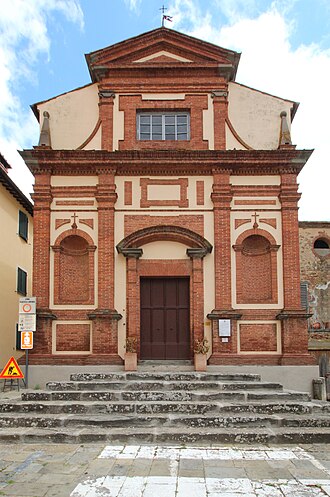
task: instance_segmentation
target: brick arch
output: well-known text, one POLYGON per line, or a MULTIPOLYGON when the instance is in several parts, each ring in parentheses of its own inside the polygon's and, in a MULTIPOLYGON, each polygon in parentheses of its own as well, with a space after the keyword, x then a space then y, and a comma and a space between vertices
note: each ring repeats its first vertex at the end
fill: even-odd
POLYGON ((204 237, 186 228, 169 225, 163 226, 153 226, 139 230, 125 237, 116 247, 118 252, 121 253, 124 249, 131 248, 136 248, 151 242, 165 240, 178 242, 193 248, 199 248, 204 249, 206 253, 211 253, 213 247, 204 237))
POLYGON ((263 237, 267 239, 270 244, 271 247, 278 247, 275 239, 267 230, 259 229, 248 229, 239 235, 236 241, 236 245, 241 245, 245 239, 253 235, 258 235, 263 237))
POLYGON ((94 246, 94 242, 90 235, 88 235, 85 231, 78 229, 71 229, 63 232, 57 237, 53 246, 52 245, 53 250, 60 246, 62 241, 69 236, 73 235, 78 236, 82 238, 87 242, 89 247, 91 247, 95 248, 94 246))

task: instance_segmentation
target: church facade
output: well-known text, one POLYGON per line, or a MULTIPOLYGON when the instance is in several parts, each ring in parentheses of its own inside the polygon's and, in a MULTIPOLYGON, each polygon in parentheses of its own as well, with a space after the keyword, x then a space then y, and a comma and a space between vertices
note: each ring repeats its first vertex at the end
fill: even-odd
POLYGON ((308 352, 307 315, 301 304, 300 285, 297 176, 311 154, 311 150, 297 150, 291 142, 290 126, 298 106, 295 102, 270 95, 242 85, 235 81, 240 55, 234 52, 163 27, 89 54, 86 58, 92 82, 86 86, 32 106, 41 126, 39 146, 21 153, 35 177, 33 293, 37 298, 37 327, 34 350, 30 354, 31 364, 122 364, 127 343, 135 344, 139 360, 192 360, 197 340, 208 339, 208 364, 239 365, 306 365, 314 363, 308 352))

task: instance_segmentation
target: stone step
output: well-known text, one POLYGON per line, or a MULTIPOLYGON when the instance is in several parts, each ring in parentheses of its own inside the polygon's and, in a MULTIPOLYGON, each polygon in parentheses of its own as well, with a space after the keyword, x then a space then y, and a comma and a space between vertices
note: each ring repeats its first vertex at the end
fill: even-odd
POLYGON ((169 416, 165 414, 157 415, 117 414, 98 414, 93 416, 80 414, 74 415, 57 414, 17 413, 15 417, 10 414, 3 414, 0 419, 0 428, 16 427, 20 428, 25 427, 47 428, 72 427, 86 427, 102 429, 106 428, 110 429, 117 428, 127 429, 144 427, 149 429, 157 427, 166 428, 195 428, 197 431, 201 428, 214 428, 235 427, 238 429, 248 426, 259 427, 267 427, 272 426, 279 427, 283 426, 294 427, 330 427, 330 420, 328 416, 317 416, 305 415, 285 417, 277 415, 269 415, 247 414, 245 413, 227 416, 210 414, 202 415, 192 415, 172 414, 169 416))
MULTIPOLYGON (((179 413, 189 415, 226 414, 226 416, 263 414, 300 414, 306 414, 314 412, 315 406, 310 402, 295 403, 293 402, 282 403, 254 402, 240 402, 236 403, 216 402, 147 402, 143 403, 119 402, 92 402, 79 401, 75 402, 55 401, 49 402, 22 401, 18 402, 4 402, 0 403, 0 413, 26 413, 53 414, 87 414, 91 416, 102 414, 120 414, 145 415, 166 414, 170 415, 179 413)), ((318 415, 324 413, 329 414, 319 408, 315 414, 318 415)))
POLYGON ((221 401, 278 400, 278 402, 295 401, 307 401, 311 399, 308 394, 296 392, 280 392, 263 390, 259 392, 252 392, 248 390, 240 391, 223 391, 217 392, 205 390, 201 391, 131 391, 110 390, 104 391, 83 391, 37 391, 22 393, 22 400, 29 401, 54 401, 58 400, 73 401, 130 401, 134 402, 161 401, 175 402, 208 401, 221 401))
POLYGON ((251 382, 260 381, 261 379, 260 374, 233 374, 211 373, 200 373, 192 371, 193 372, 170 372, 133 372, 101 373, 76 373, 70 375, 70 381, 90 381, 107 380, 114 381, 118 380, 153 381, 196 381, 209 382, 219 381, 228 382, 226 381, 251 382))
POLYGON ((198 381, 152 381, 148 379, 147 381, 124 380, 120 381, 98 380, 89 381, 53 382, 48 382, 46 386, 48 390, 55 391, 59 391, 94 390, 98 391, 111 390, 119 390, 124 391, 128 390, 139 391, 174 391, 178 390, 182 391, 201 390, 210 389, 219 391, 246 390, 283 390, 281 383, 263 382, 243 382, 239 381, 233 382, 224 382, 216 381, 212 382, 198 381))
POLYGON ((107 429, 100 429, 63 427, 44 430, 33 427, 24 428, 5 428, 0 431, 0 442, 11 443, 72 443, 76 444, 96 442, 123 444, 140 444, 147 443, 160 444, 164 443, 191 444, 208 444, 211 448, 213 444, 225 443, 240 444, 278 444, 323 443, 330 443, 330 428, 320 428, 308 427, 303 429, 294 427, 240 428, 239 432, 235 428, 200 428, 196 430, 192 428, 187 428, 184 433, 176 428, 170 429, 149 428, 129 429, 113 428, 111 431, 107 429))

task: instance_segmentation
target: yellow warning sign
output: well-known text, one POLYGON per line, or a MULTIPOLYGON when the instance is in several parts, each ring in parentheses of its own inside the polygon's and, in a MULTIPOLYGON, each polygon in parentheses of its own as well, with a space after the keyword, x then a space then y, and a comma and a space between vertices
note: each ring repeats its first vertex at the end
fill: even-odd
POLYGON ((20 379, 24 378, 24 376, 16 361, 14 357, 11 357, 4 368, 0 374, 0 379, 20 379))

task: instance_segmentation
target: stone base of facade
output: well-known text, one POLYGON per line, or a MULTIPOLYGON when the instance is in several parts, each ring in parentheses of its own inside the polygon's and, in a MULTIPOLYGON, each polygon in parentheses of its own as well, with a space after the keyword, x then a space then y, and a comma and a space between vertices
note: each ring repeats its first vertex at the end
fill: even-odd
POLYGON ((283 354, 281 358, 280 364, 283 365, 315 365, 317 362, 314 356, 310 354, 283 354))
MULTIPOLYGON (((112 365, 123 365, 124 363, 123 359, 119 355, 115 354, 99 354, 81 355, 75 354, 57 355, 35 354, 29 356, 29 365, 105 365, 103 366, 112 365)), ((21 364, 25 364, 25 355, 18 361, 20 365, 21 364)))
POLYGON ((212 354, 208 361, 208 365, 280 365, 312 365, 316 364, 315 358, 309 354, 281 355, 262 354, 258 355, 253 354, 249 355, 235 354, 212 354))

